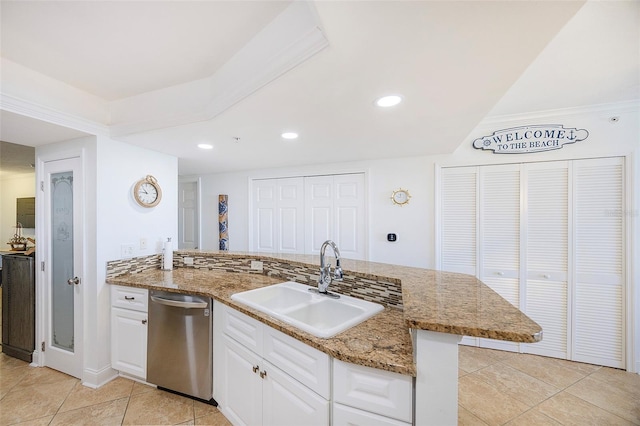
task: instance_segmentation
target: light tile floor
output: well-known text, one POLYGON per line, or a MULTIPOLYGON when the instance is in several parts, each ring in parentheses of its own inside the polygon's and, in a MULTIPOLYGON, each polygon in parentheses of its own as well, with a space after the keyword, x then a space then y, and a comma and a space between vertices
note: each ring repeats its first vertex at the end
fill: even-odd
POLYGON ((459 421, 460 425, 620 425, 640 425, 640 375, 610 368, 544 357, 463 346, 459 348, 459 421))
MULTIPOLYGON (((459 390, 459 425, 640 425, 640 376, 614 369, 542 357, 460 346, 459 390)), ((34 368, 19 360, 0 354, 0 425, 22 424, 27 425, 122 425, 145 424, 230 425, 216 408, 190 399, 167 393, 127 379, 119 378, 95 390, 82 386, 77 379, 47 368, 34 368)))

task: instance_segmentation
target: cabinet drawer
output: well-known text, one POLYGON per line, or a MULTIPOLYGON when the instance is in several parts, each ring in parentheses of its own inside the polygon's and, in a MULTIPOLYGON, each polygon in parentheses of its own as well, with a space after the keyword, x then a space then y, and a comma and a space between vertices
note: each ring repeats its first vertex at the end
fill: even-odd
POLYGON ((258 354, 262 354, 263 342, 263 324, 252 318, 225 305, 221 305, 222 309, 222 331, 227 335, 251 350, 258 354))
POLYGON ((333 406, 333 420, 332 424, 335 426, 349 425, 350 426, 409 426, 411 423, 404 422, 350 407, 334 403, 333 406))
POLYGON ((283 333, 269 327, 265 327, 264 346, 264 358, 327 400, 330 398, 330 357, 324 353, 283 333))
POLYGON ((112 306, 127 309, 148 312, 148 290, 140 288, 113 285, 111 289, 111 302, 112 306))
POLYGON ((346 405, 408 422, 412 422, 413 377, 344 362, 334 359, 333 378, 334 401, 346 405))

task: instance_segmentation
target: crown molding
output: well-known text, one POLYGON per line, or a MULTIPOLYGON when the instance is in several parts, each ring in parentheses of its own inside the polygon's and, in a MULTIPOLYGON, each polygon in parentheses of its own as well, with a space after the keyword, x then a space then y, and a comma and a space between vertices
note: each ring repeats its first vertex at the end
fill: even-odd
POLYGON ((37 119, 43 121, 80 131, 88 134, 105 136, 109 136, 109 127, 101 123, 96 122, 71 114, 41 105, 10 95, 0 93, 0 109, 6 111, 37 119))
POLYGON ((623 114, 627 113, 640 112, 640 99, 634 99, 625 101, 592 105, 531 112, 487 117, 478 124, 477 128, 481 129, 494 127, 497 125, 506 125, 516 122, 526 122, 544 120, 552 118, 586 115, 623 114))
POLYGON ((110 104, 112 122, 110 128, 112 137, 116 137, 163 128, 210 120, 327 47, 329 43, 320 27, 317 15, 311 6, 305 2, 294 2, 277 17, 211 77, 112 102, 110 104))

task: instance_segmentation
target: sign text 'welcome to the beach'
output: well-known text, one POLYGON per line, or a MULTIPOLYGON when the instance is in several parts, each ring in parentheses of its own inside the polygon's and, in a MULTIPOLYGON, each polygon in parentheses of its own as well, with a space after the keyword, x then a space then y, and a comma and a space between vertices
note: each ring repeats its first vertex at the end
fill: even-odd
POLYGON ((562 125, 532 125, 500 130, 496 131, 491 135, 482 137, 474 140, 473 147, 477 149, 487 150, 491 150, 495 153, 529 153, 560 149, 563 145, 577 142, 586 139, 589 134, 587 130, 574 128, 566 128, 562 125))

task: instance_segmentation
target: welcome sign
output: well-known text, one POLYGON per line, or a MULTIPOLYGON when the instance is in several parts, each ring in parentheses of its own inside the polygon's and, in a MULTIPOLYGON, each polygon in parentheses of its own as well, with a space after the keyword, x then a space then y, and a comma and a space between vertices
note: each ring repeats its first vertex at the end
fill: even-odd
POLYGON ((503 154, 514 153, 530 153, 553 150, 562 148, 566 144, 574 143, 586 139, 589 134, 587 130, 574 128, 566 128, 562 125, 531 125, 495 131, 493 134, 473 140, 473 147, 477 149, 487 150, 491 150, 495 153, 503 154))

